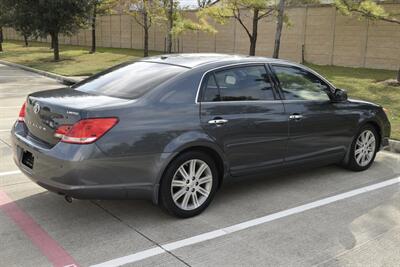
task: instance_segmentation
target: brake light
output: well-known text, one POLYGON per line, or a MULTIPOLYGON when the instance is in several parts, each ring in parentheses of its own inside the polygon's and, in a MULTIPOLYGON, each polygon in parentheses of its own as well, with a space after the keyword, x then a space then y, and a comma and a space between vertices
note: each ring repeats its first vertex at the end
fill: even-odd
POLYGON ((73 125, 62 125, 58 127, 55 133, 55 137, 61 138, 61 142, 79 144, 87 144, 95 142, 97 140, 118 123, 118 118, 94 118, 90 119, 84 119, 79 121, 73 125))
POLYGON ((18 118, 18 122, 24 122, 26 111, 26 103, 25 101, 21 108, 19 114, 18 118))
POLYGON ((54 136, 58 138, 62 138, 71 130, 72 126, 73 125, 62 125, 58 127, 55 132, 54 136))

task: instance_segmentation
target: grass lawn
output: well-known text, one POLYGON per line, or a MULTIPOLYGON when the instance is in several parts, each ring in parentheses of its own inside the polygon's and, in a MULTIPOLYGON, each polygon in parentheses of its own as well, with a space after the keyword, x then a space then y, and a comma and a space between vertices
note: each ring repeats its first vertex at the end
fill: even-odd
POLYGON ((389 86, 382 83, 381 82, 388 79, 394 79, 396 76, 396 71, 382 70, 359 68, 340 67, 336 66, 324 66, 309 64, 307 65, 329 79, 336 87, 348 90, 349 98, 360 99, 373 102, 381 105, 389 110, 388 116, 391 122, 392 128, 391 138, 400 140, 400 87, 389 86))
MULTIPOLYGON (((49 48, 49 44, 37 42, 30 42, 29 47, 24 47, 22 42, 18 41, 8 41, 2 44, 4 52, 0 54, 0 59, 55 73, 68 76, 87 76, 98 72, 104 69, 122 62, 143 57, 143 50, 119 48, 106 48, 98 47, 96 54, 88 54, 89 47, 82 46, 60 45, 60 56, 61 60, 58 62, 53 62, 53 51, 49 48)), ((154 55, 159 54, 159 52, 150 51, 150 55, 154 55)))
MULTIPOLYGON (((94 54, 88 54, 89 48, 81 46, 61 45, 60 50, 61 61, 57 62, 52 61, 53 55, 48 44, 36 42, 31 42, 29 47, 24 47, 20 41, 8 41, 3 44, 4 52, 0 54, 0 58, 12 62, 17 63, 67 76, 84 76, 93 74, 109 67, 128 60, 142 57, 142 50, 114 48, 98 48, 98 52, 94 54)), ((389 79, 393 79, 397 76, 395 71, 331 66, 325 66, 306 64, 328 78, 336 86, 347 90, 350 98, 360 99, 375 102, 389 109, 389 118, 392 124, 392 138, 400 140, 400 87, 389 86, 380 82, 389 79)), ((151 55, 159 54, 159 52, 150 52, 151 55)))

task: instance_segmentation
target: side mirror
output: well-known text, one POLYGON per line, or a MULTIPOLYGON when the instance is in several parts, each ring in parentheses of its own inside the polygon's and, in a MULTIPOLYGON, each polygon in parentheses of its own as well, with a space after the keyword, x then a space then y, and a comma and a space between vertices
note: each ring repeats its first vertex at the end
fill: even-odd
POLYGON ((340 89, 336 89, 333 95, 332 101, 335 102, 343 102, 347 100, 348 98, 348 96, 346 90, 340 89))

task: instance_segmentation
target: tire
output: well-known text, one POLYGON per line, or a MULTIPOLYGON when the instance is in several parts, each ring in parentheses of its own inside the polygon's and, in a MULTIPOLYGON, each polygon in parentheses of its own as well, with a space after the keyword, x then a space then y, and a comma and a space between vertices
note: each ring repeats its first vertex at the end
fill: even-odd
POLYGON ((163 209, 174 216, 185 218, 196 216, 206 209, 215 195, 219 180, 219 173, 214 161, 208 154, 198 151, 190 151, 180 155, 172 161, 165 171, 160 184, 160 204, 163 209))
POLYGON ((355 137, 351 145, 349 157, 348 162, 345 167, 353 171, 363 171, 369 168, 373 163, 377 152, 379 147, 379 135, 376 130, 372 125, 368 124, 360 128, 355 137), (370 146, 364 144, 363 140, 367 140, 367 144, 371 142, 373 136, 373 142, 370 146), (365 139, 369 137, 371 139, 365 139))

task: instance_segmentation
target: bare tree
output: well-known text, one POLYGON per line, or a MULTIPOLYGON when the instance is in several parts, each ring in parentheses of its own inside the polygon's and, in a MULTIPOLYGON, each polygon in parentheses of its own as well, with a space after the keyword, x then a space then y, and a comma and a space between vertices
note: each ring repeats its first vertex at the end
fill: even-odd
POLYGON ((269 0, 221 0, 218 5, 209 6, 200 11, 201 14, 205 14, 215 19, 218 23, 224 24, 228 19, 232 18, 236 20, 242 27, 245 31, 248 37, 250 42, 249 51, 249 55, 254 56, 256 51, 256 47, 258 36, 258 27, 259 21, 269 16, 274 15, 274 11, 276 10, 276 6, 269 0), (245 19, 246 17, 251 19, 251 25, 246 24, 245 19))
POLYGON ((286 0, 280 0, 278 7, 277 25, 276 29, 275 38, 274 49, 273 54, 273 58, 279 58, 280 43, 283 25, 284 21, 285 1, 286 0))
POLYGON ((167 28, 166 47, 166 52, 168 53, 172 53, 172 46, 173 32, 172 34, 174 23, 174 14, 175 4, 174 0, 164 0, 164 6, 167 19, 167 28))
POLYGON ((159 4, 159 1, 155 0, 127 0, 122 2, 122 6, 125 13, 133 17, 138 24, 143 28, 144 34, 144 54, 143 52, 144 57, 149 56, 149 31, 153 24, 155 22, 160 19, 162 15, 161 8, 159 4))

